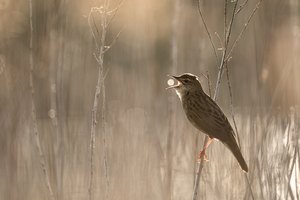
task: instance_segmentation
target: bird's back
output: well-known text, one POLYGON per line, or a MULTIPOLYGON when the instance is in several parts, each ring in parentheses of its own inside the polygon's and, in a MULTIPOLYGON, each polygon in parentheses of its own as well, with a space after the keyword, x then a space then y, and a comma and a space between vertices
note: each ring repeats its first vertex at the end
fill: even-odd
POLYGON ((189 121, 198 129, 211 137, 215 138, 219 140, 224 141, 228 138, 228 134, 233 134, 232 128, 229 122, 218 105, 207 95, 202 91, 192 91, 185 94, 182 98, 182 105, 189 121))

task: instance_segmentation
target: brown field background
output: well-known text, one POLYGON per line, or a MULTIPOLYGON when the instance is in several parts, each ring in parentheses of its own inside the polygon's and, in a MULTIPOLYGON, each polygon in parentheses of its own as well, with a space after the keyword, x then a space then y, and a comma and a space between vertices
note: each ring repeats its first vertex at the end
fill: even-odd
MULTIPOLYGON (((96 49, 88 19, 91 8, 103 5, 103 1, 67 0, 0 0, 0 200, 38 200, 42 199, 73 200, 98 199, 103 200, 178 200, 191 199, 195 174, 197 152, 203 144, 204 137, 187 121, 174 91, 166 91, 168 75, 189 72, 198 75, 204 88, 208 92, 207 80, 200 73, 209 74, 212 91, 215 87, 218 70, 212 48, 197 9, 197 1, 169 0, 124 0, 107 29, 106 43, 110 43, 121 30, 120 35, 104 56, 105 90, 104 104, 102 87, 99 99, 93 159, 93 172, 91 176, 91 149, 90 144, 92 120, 92 111, 99 67, 93 55, 96 49), (32 99, 30 84, 30 69, 31 65, 35 92, 32 99), (36 109, 36 122, 32 117, 32 102, 36 109), (30 38, 32 38, 32 53, 30 49, 30 38), (33 129, 37 124, 37 135, 33 129), (30 65, 31 55, 34 61, 30 65)), ((243 154, 249 166, 249 179, 255 199, 279 200, 284 199, 299 200, 300 190, 300 127, 299 103, 300 98, 300 2, 296 0, 263 0, 234 51, 228 64, 232 91, 233 108, 243 154)), ((230 200, 252 199, 248 184, 237 163, 229 151, 220 142, 214 142, 209 148, 207 153, 210 161, 205 163, 200 180, 198 199, 226 199, 230 200)), ((224 1, 202 0, 200 4, 214 43, 218 49, 221 45, 215 31, 223 41, 224 1)), ((239 5, 247 3, 237 17, 232 29, 230 45, 234 42, 258 1, 239 1, 239 5)), ((232 123, 230 96, 225 74, 218 95, 218 102, 232 123)), ((98 31, 95 39, 100 40, 101 30, 101 17, 95 13, 94 18, 98 31)), ((110 0, 110 9, 118 8, 118 1, 110 0)), ((228 12, 232 12, 234 1, 228 1, 228 12)), ((218 56, 222 57, 219 49, 218 56)))

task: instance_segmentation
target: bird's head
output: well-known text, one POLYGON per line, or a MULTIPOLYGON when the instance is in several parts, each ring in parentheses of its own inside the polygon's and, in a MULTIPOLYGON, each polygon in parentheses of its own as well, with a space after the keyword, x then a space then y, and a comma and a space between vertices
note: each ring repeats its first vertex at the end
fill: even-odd
POLYGON ((178 94, 178 95, 182 95, 186 92, 196 90, 202 90, 202 88, 197 76, 194 75, 189 73, 185 73, 179 76, 172 76, 170 75, 171 78, 175 79, 178 83, 174 85, 168 87, 167 89, 169 89, 174 88, 178 94))

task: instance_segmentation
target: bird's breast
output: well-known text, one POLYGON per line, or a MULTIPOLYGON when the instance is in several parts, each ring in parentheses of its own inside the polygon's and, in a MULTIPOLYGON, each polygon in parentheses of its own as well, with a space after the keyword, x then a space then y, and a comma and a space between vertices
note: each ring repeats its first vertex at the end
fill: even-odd
POLYGON ((206 109, 207 109, 203 101, 202 96, 196 95, 198 94, 193 93, 189 92, 191 93, 186 93, 186 94, 182 96, 182 105, 185 113, 189 121, 198 129, 203 132, 206 132, 204 127, 205 126, 205 122, 208 116, 207 115, 206 109))

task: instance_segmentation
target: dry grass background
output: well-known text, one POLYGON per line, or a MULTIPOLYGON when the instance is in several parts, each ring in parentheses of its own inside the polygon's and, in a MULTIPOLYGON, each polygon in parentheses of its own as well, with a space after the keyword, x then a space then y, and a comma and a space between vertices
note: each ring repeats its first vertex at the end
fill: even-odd
MULTIPOLYGON (((97 79, 98 66, 93 54, 95 48, 87 18, 91 7, 103 5, 102 1, 46 1, 36 1, 0 0, 0 7, 0 166, 0 199, 14 200, 27 199, 89 199, 91 114, 97 79), (33 79, 35 91, 34 96, 39 137, 49 179, 54 194, 53 198, 49 194, 34 133, 31 112, 31 93, 29 85, 30 69, 29 60, 30 56, 29 41, 31 36, 29 2, 32 2, 33 46, 33 79)), ((104 71, 108 71, 105 81, 106 90, 105 107, 105 122, 101 120, 101 105, 98 111, 98 120, 95 139, 92 199, 143 199, 147 200, 174 199, 191 199, 194 180, 196 154, 203 142, 204 137, 187 122, 175 93, 165 90, 167 78, 165 74, 189 72, 199 75, 208 71, 213 86, 216 80, 217 72, 214 55, 197 10, 197 1, 151 1, 132 0, 124 1, 107 32, 107 41, 112 41, 117 33, 124 27, 120 37, 104 57, 104 71), (106 129, 107 170, 104 165, 103 132, 101 127, 104 122, 106 129), (175 10, 175 2, 180 6, 175 10)), ((300 3, 296 0, 283 1, 277 0, 264 0, 234 52, 229 64, 233 93, 234 110, 243 153, 249 165, 249 178, 255 199, 299 199, 300 182, 299 121, 300 84, 299 80, 300 26, 300 3)), ((199 199, 252 199, 243 175, 232 155, 222 144, 215 142, 208 150, 209 162, 205 164, 200 180, 199 199)), ((220 2, 203 0, 201 4, 210 32, 218 32, 222 38, 223 6, 220 2)), ((242 26, 253 9, 255 2, 250 1, 239 15, 233 28, 232 37, 236 38, 242 26)), ((218 102, 230 117, 230 99, 225 77, 221 84, 218 102)), ((206 78, 200 78, 207 92, 206 78)), ((218 47, 218 38, 212 33, 213 40, 218 47)), ((111 1, 111 7, 117 5, 119 1, 111 1)), ((233 4, 229 3, 229 12, 233 4)))

